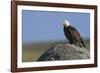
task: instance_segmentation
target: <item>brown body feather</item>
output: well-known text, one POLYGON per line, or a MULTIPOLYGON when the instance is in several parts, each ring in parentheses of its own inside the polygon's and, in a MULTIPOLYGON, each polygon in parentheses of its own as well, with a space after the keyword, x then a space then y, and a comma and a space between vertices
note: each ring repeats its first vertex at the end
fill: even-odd
POLYGON ((66 27, 64 27, 64 33, 66 37, 69 41, 70 44, 74 44, 81 47, 85 47, 84 41, 83 40, 80 34, 74 27, 70 26, 66 27))

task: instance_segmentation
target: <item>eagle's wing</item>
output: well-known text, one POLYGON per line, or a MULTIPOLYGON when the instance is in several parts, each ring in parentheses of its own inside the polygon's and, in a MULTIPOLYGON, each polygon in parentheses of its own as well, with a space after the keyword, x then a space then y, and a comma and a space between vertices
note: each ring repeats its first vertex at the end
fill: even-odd
POLYGON ((79 32, 73 27, 72 27, 70 31, 72 38, 76 41, 80 43, 85 47, 84 41, 83 40, 79 32))
POLYGON ((72 26, 70 31, 72 38, 76 40, 77 41, 81 41, 81 37, 79 32, 73 27, 72 26))

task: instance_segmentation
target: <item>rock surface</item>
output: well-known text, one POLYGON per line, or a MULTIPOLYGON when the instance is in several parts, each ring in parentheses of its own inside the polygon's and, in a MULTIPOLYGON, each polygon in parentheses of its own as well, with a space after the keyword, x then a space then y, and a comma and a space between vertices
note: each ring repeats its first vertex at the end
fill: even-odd
POLYGON ((42 54, 38 60, 39 61, 49 61, 62 60, 73 60, 84 59, 88 59, 90 55, 88 50, 85 48, 78 47, 74 45, 70 44, 58 44, 58 45, 51 47, 53 48, 48 49, 42 54))

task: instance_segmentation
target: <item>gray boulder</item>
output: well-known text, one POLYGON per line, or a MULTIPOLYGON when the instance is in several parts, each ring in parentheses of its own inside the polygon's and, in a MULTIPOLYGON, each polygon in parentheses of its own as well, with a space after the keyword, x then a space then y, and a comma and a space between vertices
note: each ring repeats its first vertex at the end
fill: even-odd
POLYGON ((86 48, 82 48, 71 44, 59 44, 55 46, 54 46, 49 49, 48 49, 42 54, 38 60, 39 61, 49 61, 62 60, 73 60, 84 59, 88 59, 90 55, 88 50, 86 48))

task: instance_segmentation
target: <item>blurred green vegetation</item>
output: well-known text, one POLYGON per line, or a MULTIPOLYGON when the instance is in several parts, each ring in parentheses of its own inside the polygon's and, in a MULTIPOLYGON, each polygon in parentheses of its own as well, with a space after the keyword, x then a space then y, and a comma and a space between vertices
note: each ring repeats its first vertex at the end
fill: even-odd
MULTIPOLYGON (((61 41, 56 41, 44 42, 40 43, 42 42, 36 43, 28 43, 21 45, 23 46, 22 51, 22 61, 25 62, 30 62, 37 61, 38 58, 49 48, 58 44, 62 44, 67 43, 67 42, 63 40, 61 41)), ((90 40, 88 39, 84 39, 84 43, 85 43, 87 49, 90 50, 90 40)))

